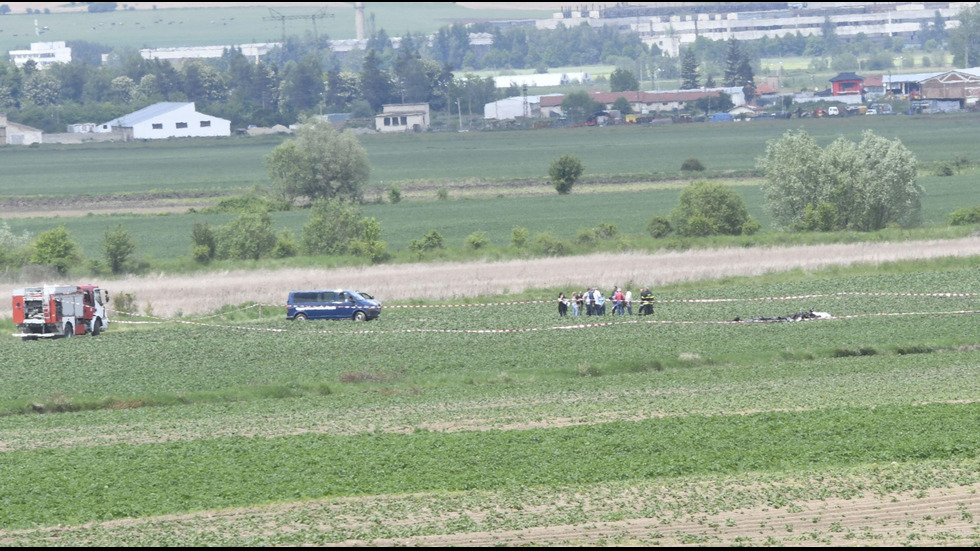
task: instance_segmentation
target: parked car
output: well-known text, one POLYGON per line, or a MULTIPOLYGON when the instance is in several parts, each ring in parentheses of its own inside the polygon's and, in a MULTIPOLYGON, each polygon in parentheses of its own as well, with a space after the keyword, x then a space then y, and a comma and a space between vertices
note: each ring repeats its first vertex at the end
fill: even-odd
POLYGON ((381 303, 368 294, 363 292, 343 289, 332 290, 294 291, 289 293, 287 304, 287 319, 299 321, 304 321, 308 319, 351 319, 357 321, 365 321, 379 318, 382 307, 381 303))
POLYGON ((839 116, 840 114, 839 108, 836 106, 831 106, 827 108, 827 115, 830 116, 839 116))
POLYGON ((712 113, 709 120, 713 122, 731 122, 735 119, 731 114, 727 113, 712 113))
POLYGON ((816 117, 823 117, 827 116, 827 111, 821 108, 818 108, 813 111, 813 116, 816 117))
POLYGON ((865 114, 868 115, 877 115, 878 113, 877 108, 873 106, 872 106, 867 109, 867 110, 865 114))

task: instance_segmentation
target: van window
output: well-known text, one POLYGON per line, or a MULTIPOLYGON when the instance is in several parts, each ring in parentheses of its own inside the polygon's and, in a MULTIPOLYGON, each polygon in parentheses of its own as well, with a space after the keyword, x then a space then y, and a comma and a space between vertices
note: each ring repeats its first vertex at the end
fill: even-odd
POLYGON ((299 303, 299 304, 316 302, 318 301, 318 297, 316 293, 300 292, 294 294, 294 303, 299 303))
POLYGON ((332 291, 328 291, 320 293, 320 302, 334 302, 336 299, 336 293, 332 291))

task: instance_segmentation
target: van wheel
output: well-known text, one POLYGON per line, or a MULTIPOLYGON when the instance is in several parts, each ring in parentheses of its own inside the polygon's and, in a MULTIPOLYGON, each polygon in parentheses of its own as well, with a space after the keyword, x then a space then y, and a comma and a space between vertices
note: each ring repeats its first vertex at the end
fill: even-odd
POLYGON ((72 324, 69 323, 65 325, 64 332, 63 334, 64 338, 71 338, 73 335, 74 330, 72 324))
POLYGON ((302 313, 298 313, 294 318, 295 321, 305 321, 307 320, 307 316, 302 313))
POLYGON ((366 314, 362 311, 358 311, 354 313, 353 317, 354 321, 365 321, 366 319, 366 314))
POLYGON ((102 331, 102 322, 101 318, 97 318, 93 323, 91 335, 94 336, 98 336, 102 331))

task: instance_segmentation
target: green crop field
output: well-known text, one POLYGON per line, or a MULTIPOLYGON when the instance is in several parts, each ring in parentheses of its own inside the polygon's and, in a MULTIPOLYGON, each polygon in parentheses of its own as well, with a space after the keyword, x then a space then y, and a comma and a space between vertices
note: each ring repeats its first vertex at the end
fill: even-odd
MULTIPOLYGON (((274 14, 267 8, 234 6, 225 8, 180 8, 145 10, 118 10, 108 13, 74 13, 28 14, 17 11, 0 18, 0 51, 28 48, 30 42, 82 40, 108 45, 114 48, 149 48, 266 42, 279 42, 283 31, 281 20, 265 20, 274 14), (39 36, 35 34, 35 20, 39 27, 47 29, 39 36)), ((400 36, 405 33, 431 33, 443 26, 453 23, 497 19, 551 18, 551 11, 494 9, 472 9, 453 3, 366 3, 365 19, 369 21, 373 18, 375 27, 386 31, 391 36, 400 36)), ((334 40, 355 38, 354 10, 352 4, 334 6, 275 7, 277 14, 287 17, 308 16, 324 11, 328 16, 317 20, 317 32, 334 40)), ((290 36, 312 34, 313 28, 309 19, 286 20, 286 34, 290 36)))
MULTIPOLYGON (((856 142, 867 128, 888 139, 900 139, 926 167, 939 161, 974 160, 973 144, 978 138, 977 115, 907 117, 903 116, 830 119, 772 120, 743 123, 712 123, 665 126, 626 126, 594 128, 382 136, 361 136, 372 166, 370 188, 381 189, 394 183, 420 182, 462 185, 481 182, 546 181, 550 160, 567 152, 580 156, 586 169, 583 179, 613 178, 628 175, 654 178, 677 177, 683 159, 697 157, 712 175, 755 170, 757 158, 764 154, 766 142, 790 130, 807 130, 823 147, 841 135, 856 142)), ((164 143, 45 145, 35 148, 5 148, 0 154, 4 168, 3 197, 45 195, 59 196, 149 192, 238 191, 269 182, 264 159, 283 138, 235 138, 175 140, 164 143)))
MULTIPOLYGON (((920 161, 924 226, 943 227, 950 212, 977 203, 974 168, 966 168, 949 177, 934 176, 933 163, 963 159, 974 163, 973 145, 978 130, 975 117, 898 117, 678 125, 671 127, 626 127, 361 137, 372 163, 372 180, 365 198, 383 197, 388 186, 398 185, 415 197, 397 204, 365 203, 363 214, 377 218, 391 251, 405 250, 410 241, 436 229, 450 246, 460 247, 468 234, 484 230, 492 244, 508 245, 513 227, 526 226, 533 234, 548 231, 570 241, 581 230, 612 222, 624 234, 642 236, 652 215, 665 215, 676 206, 681 186, 679 160, 695 155, 709 167, 705 178, 733 182, 749 207, 749 213, 767 228, 769 224, 758 179, 729 180, 728 174, 753 171, 756 158, 764 153, 765 143, 790 129, 804 128, 825 145, 840 135, 857 141, 865 127, 902 140, 920 161), (566 152, 580 155, 586 168, 583 184, 569 196, 557 196, 544 180, 550 160, 566 152), (511 181, 537 187, 541 196, 526 197, 498 186, 511 181), (587 193, 587 184, 618 181, 637 182, 597 193, 587 193), (497 186, 497 197, 469 197, 487 185, 497 186), (437 189, 448 190, 450 201, 435 201, 437 189)), ((65 146, 0 150, 0 161, 5 166, 3 198, 158 194, 209 195, 243 192, 268 185, 264 158, 282 138, 243 139, 65 146)), ((192 225, 205 221, 214 226, 228 222, 230 215, 172 214, 166 216, 119 214, 63 218, 12 218, 6 221, 15 232, 29 231, 33 235, 64 223, 89 255, 98 255, 105 230, 120 224, 133 235, 144 258, 171 259, 188 255, 192 225)), ((289 228, 298 236, 309 213, 299 210, 273 215, 276 228, 289 228)))
POLYGON ((946 490, 979 484, 978 352, 976 266, 965 259, 698 283, 655 289, 658 300, 654 319, 609 316, 559 319, 553 302, 428 308, 388 308, 376 322, 290 322, 278 317, 182 319, 147 325, 116 324, 104 335, 51 342, 0 339, 0 545, 251 545, 364 542, 436 543, 442 538, 487 538, 487 542, 619 543, 726 542, 725 530, 740 526, 741 543, 886 544, 883 534, 905 541, 914 526, 920 543, 976 543, 972 522, 980 504, 968 495, 950 500, 941 534, 925 529, 927 511, 946 490), (829 525, 804 512, 816 502, 873 498, 921 507, 919 516, 880 519, 856 514, 829 525), (811 308, 830 312, 835 319, 792 323, 730 323, 735 318, 779 315, 811 308), (537 539, 535 530, 551 528, 565 539, 537 539), (618 522, 650 527, 637 533, 618 522), (606 526, 599 537, 585 528, 606 526))

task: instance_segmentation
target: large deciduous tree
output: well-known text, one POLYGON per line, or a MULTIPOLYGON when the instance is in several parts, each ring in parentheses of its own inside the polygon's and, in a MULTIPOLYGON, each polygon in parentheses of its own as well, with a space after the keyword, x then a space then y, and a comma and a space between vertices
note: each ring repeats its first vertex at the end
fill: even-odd
POLYGON ((855 143, 841 137, 822 150, 805 131, 789 131, 780 138, 768 142, 765 156, 759 159, 759 166, 764 170, 766 177, 763 187, 769 211, 778 226, 793 229, 843 229, 861 231, 875 231, 891 223, 907 227, 918 224, 921 213, 921 188, 916 182, 917 161, 912 153, 898 140, 885 139, 868 130, 863 133, 861 142, 855 143))
POLYGON ((266 159, 270 176, 280 194, 288 200, 303 196, 313 199, 324 199, 337 198, 358 201, 362 198, 362 187, 367 182, 370 166, 366 151, 353 134, 349 132, 338 133, 328 122, 307 120, 296 130, 296 137, 276 147, 266 159))

